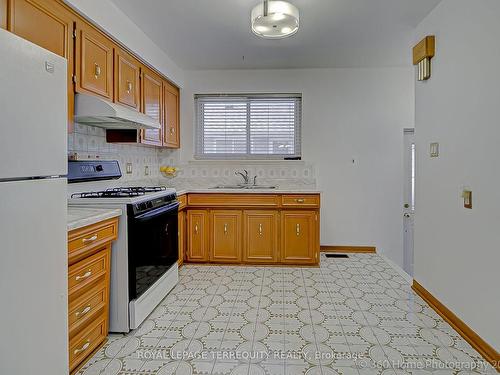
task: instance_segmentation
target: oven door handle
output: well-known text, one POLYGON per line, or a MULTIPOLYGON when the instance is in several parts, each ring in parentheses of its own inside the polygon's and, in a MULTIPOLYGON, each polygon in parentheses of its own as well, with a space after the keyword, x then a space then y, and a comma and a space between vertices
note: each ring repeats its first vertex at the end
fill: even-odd
POLYGON ((173 211, 177 212, 178 208, 180 204, 179 202, 176 202, 169 204, 133 217, 134 220, 143 221, 151 219, 163 214, 173 211))

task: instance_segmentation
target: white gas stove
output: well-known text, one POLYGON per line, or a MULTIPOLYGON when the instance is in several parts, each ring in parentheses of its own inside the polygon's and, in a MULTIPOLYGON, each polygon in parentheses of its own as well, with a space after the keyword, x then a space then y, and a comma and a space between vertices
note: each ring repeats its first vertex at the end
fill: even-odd
MULTIPOLYGON (((178 282, 178 236, 177 219, 178 203, 175 190, 160 186, 111 187, 94 190, 84 189, 80 192, 73 184, 71 191, 78 191, 70 196, 68 205, 109 208, 121 208, 123 212, 119 222, 118 239, 113 243, 111 265, 110 308, 110 332, 127 332, 138 327, 178 282)), ((118 161, 69 161, 68 183, 115 179, 121 177, 118 161)))

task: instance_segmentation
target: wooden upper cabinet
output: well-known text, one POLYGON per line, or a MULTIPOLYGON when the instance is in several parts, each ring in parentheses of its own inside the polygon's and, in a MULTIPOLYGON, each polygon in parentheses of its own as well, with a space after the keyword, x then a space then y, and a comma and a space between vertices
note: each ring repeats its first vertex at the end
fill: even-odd
POLYGON ((189 210, 187 213, 187 229, 188 229, 186 258, 189 261, 200 262, 204 262, 208 261, 208 232, 209 228, 208 211, 204 210, 189 210))
POLYGON ((112 101, 113 97, 113 43, 105 36, 86 23, 82 22, 77 22, 76 68, 77 81, 76 88, 77 92, 87 92, 101 96, 112 101))
POLYGON ((282 211, 281 218, 281 263, 304 264, 314 264, 318 262, 317 255, 319 251, 318 225, 317 221, 318 215, 316 211, 282 211))
POLYGON ((210 245, 210 261, 223 263, 226 262, 236 263, 241 261, 241 247, 242 243, 241 239, 242 235, 242 215, 241 211, 231 210, 215 210, 211 212, 210 222, 211 226, 210 245))
POLYGON ((117 48, 115 49, 114 70, 115 75, 114 80, 115 85, 114 90, 114 102, 125 105, 139 111, 140 109, 140 63, 134 58, 127 53, 117 48))
POLYGON ((279 259, 279 212, 274 210, 260 210, 256 211, 244 211, 244 234, 243 257, 244 261, 251 263, 276 263, 279 259))
POLYGON ((163 90, 164 110, 164 120, 163 124, 164 130, 163 144, 168 147, 173 148, 180 148, 179 119, 179 89, 164 80, 163 90))
POLYGON ((68 117, 70 131, 73 123, 74 103, 74 92, 72 79, 74 58, 73 53, 73 27, 75 16, 68 10, 64 6, 53 0, 0 0, 0 23, 5 22, 4 15, 8 5, 9 14, 7 28, 11 32, 60 56, 65 57, 68 61, 68 117))
MULTIPOLYGON (((141 83, 142 87, 141 92, 142 104, 141 109, 143 113, 155 119, 160 123, 162 123, 163 116, 162 85, 162 81, 159 76, 147 68, 143 67, 142 70, 142 78, 141 83)), ((141 130, 140 143, 158 146, 162 146, 162 129, 149 129, 147 130, 141 130)))

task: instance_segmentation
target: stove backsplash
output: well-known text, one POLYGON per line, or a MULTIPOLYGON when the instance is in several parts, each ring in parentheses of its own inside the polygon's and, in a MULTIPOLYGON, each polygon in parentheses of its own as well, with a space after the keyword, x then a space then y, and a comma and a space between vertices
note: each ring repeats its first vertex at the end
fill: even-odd
MULTIPOLYGON (((151 178, 156 179, 160 178, 158 150, 153 147, 141 145, 107 143, 105 136, 105 129, 75 123, 74 132, 68 136, 68 155, 77 153, 78 159, 89 159, 118 160, 123 176, 119 181, 125 182, 151 178), (132 166, 132 173, 126 174, 126 167, 129 162, 132 166)), ((174 153, 174 150, 164 150, 169 153, 174 153)))
MULTIPOLYGON (((121 179, 110 182, 104 181, 96 184, 102 188, 109 184, 114 184, 112 186, 138 184, 157 184, 180 188, 201 188, 221 184, 231 184, 241 182, 241 177, 235 175, 235 171, 247 169, 251 177, 257 175, 257 184, 272 184, 285 187, 297 186, 314 188, 316 184, 315 168, 313 164, 303 161, 192 161, 185 163, 179 162, 179 151, 175 150, 132 144, 115 144, 106 142, 104 129, 75 123, 74 132, 68 136, 68 154, 77 154, 78 159, 89 159, 118 160, 123 175, 121 179), (174 166, 180 169, 175 177, 165 177, 160 171, 160 166, 174 166), (126 167, 128 163, 132 163, 132 173, 126 174, 126 167)), ((79 184, 73 184, 71 191, 81 191, 84 186, 74 186, 79 184)))

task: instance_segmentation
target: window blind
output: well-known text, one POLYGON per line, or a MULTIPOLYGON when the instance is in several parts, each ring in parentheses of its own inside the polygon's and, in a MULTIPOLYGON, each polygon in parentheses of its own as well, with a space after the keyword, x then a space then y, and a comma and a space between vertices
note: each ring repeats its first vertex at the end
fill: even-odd
POLYGON ((196 148, 195 157, 201 159, 282 159, 286 157, 301 157, 301 94, 267 94, 265 95, 195 95, 196 117, 196 148))

